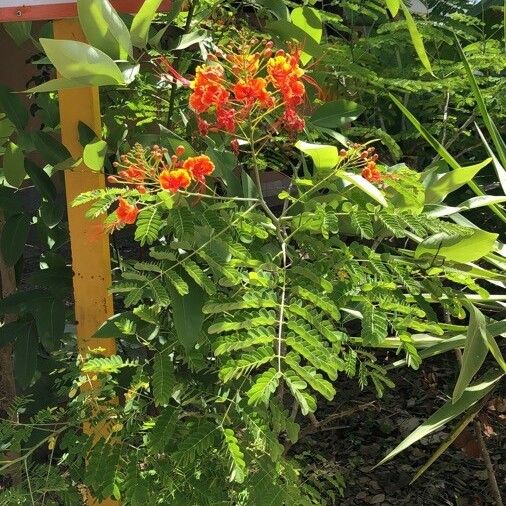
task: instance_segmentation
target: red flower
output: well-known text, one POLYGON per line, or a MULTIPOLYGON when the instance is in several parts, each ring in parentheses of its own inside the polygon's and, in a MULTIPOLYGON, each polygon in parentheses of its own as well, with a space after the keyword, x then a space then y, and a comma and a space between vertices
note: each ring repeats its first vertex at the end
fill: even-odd
POLYGON ((182 189, 187 189, 191 182, 191 177, 188 171, 184 169, 171 170, 165 169, 160 173, 159 178, 159 182, 162 188, 170 191, 174 193, 182 189))
POLYGON ((305 123, 304 119, 299 116, 295 110, 291 108, 287 108, 284 113, 282 119, 285 128, 290 132, 298 133, 302 131, 305 127, 305 123))
POLYGON ((127 179, 134 180, 140 180, 140 181, 144 180, 145 176, 145 170, 141 167, 133 165, 131 165, 126 171, 127 179))
POLYGON ((215 169, 215 166, 208 156, 204 155, 202 155, 195 157, 191 157, 186 160, 183 165, 183 169, 184 169, 190 173, 194 179, 202 183, 206 182, 205 181, 205 177, 213 173, 215 169))
POLYGON ((134 224, 136 220, 139 213, 139 209, 134 205, 130 204, 128 201, 121 197, 119 199, 119 205, 116 211, 116 215, 119 223, 124 224, 134 224))
POLYGON ((216 112, 216 128, 220 129, 230 133, 234 133, 236 128, 235 113, 234 109, 230 109, 219 107, 216 112))

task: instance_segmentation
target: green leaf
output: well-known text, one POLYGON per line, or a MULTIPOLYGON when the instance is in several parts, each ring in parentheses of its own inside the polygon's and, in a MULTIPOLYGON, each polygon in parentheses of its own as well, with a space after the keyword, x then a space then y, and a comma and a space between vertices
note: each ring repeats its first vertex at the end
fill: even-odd
POLYGON ((66 40, 40 39, 41 44, 48 57, 61 75, 67 79, 80 79, 85 78, 91 82, 103 83, 120 85, 124 84, 124 77, 118 65, 106 54, 98 49, 93 47, 88 44, 76 41, 66 40))
POLYGON ((379 345, 384 341, 388 334, 388 324, 386 316, 384 312, 375 308, 370 302, 365 302, 362 306, 363 319, 362 320, 362 337, 365 345, 379 345))
MULTIPOLYGON (((292 10, 291 19, 292 24, 301 29, 314 41, 319 44, 321 42, 323 31, 323 26, 320 14, 317 10, 306 6, 302 7, 298 7, 292 10)), ((303 51, 301 55, 301 60, 303 64, 307 64, 311 59, 312 55, 303 51)), ((302 49, 304 50, 305 47, 303 42, 302 49)))
POLYGON ((473 72, 462 48, 457 39, 457 48, 459 51, 468 79, 470 85, 484 123, 496 149, 497 153, 502 165, 503 169, 506 168, 506 145, 489 113, 473 72))
POLYGON ((283 41, 288 42, 295 40, 296 42, 300 43, 304 51, 302 62, 305 63, 312 57, 321 57, 324 53, 322 48, 316 40, 314 39, 302 29, 287 21, 283 20, 274 21, 268 22, 266 26, 266 31, 283 41))
POLYGON ((268 404, 270 398, 277 389, 281 375, 276 369, 271 368, 266 371, 256 378, 255 382, 247 393, 248 397, 248 404, 252 405, 256 405, 260 403, 268 404))
POLYGON ((54 185, 50 178, 43 169, 38 166, 31 160, 25 158, 25 170, 27 174, 30 178, 32 182, 40 193, 43 198, 49 201, 55 201, 57 193, 54 185))
POLYGON ((471 303, 464 301, 464 306, 469 310, 469 323, 460 372, 452 396, 452 402, 455 403, 462 395, 464 391, 470 384, 474 376, 480 369, 488 353, 487 340, 487 329, 485 317, 482 312, 471 303))
POLYGON ((444 200, 447 195, 457 189, 473 180, 476 174, 491 162, 491 157, 477 164, 470 166, 457 168, 442 175, 434 181, 432 180, 426 189, 425 200, 425 204, 429 204, 438 203, 444 200))
POLYGON ((393 17, 395 17, 398 13, 400 6, 400 0, 385 0, 388 9, 393 17))
POLYGON ((354 102, 342 99, 335 101, 326 103, 318 107, 312 115, 310 120, 313 125, 325 128, 338 128, 357 119, 365 109, 364 107, 354 102))
POLYGON ((288 21, 290 20, 290 16, 289 11, 283 0, 255 0, 257 4, 261 5, 263 7, 267 10, 271 12, 278 19, 288 21))
POLYGON ((466 263, 475 261, 483 257, 493 251, 498 235, 484 231, 480 229, 474 229, 470 235, 464 237, 451 235, 444 233, 439 233, 429 237, 422 241, 417 247, 415 251, 415 258, 419 258, 425 255, 436 256, 440 256, 456 262, 466 263))
POLYGON ((23 313, 30 310, 42 300, 48 296, 48 291, 41 289, 30 289, 25 291, 17 291, 10 295, 0 299, 0 314, 2 315, 14 313, 23 313))
POLYGON ((19 95, 14 93, 6 86, 0 83, 0 112, 3 112, 19 131, 23 131, 25 129, 28 122, 29 115, 27 107, 23 103, 19 95))
POLYGON ((34 325, 30 325, 26 334, 19 336, 14 345, 14 373, 16 382, 22 390, 23 390, 30 386, 35 374, 37 367, 37 357, 38 345, 37 334, 36 336, 34 325))
MULTIPOLYGON (((390 98, 409 120, 421 135, 433 148, 444 161, 454 170, 461 168, 460 165, 444 147, 441 143, 434 138, 430 133, 411 113, 397 98, 390 94, 390 98)), ((504 222, 506 222, 506 213, 493 204, 489 206, 494 213, 504 222)), ((484 195, 484 193, 474 181, 471 181, 467 183, 476 195, 484 195)))
POLYGON ((108 0, 77 0, 79 20, 87 39, 89 43, 114 59, 124 60, 133 55, 132 43, 130 38, 130 34, 125 24, 108 0))
POLYGON ((421 62, 426 69, 432 74, 433 74, 432 68, 428 57, 425 48, 422 37, 416 26, 416 24, 411 14, 410 10, 406 7, 402 1, 399 1, 400 7, 402 10, 406 20, 407 25, 412 41, 413 45, 418 56, 421 62))
POLYGON ((231 460, 231 472, 230 481, 234 481, 238 483, 243 483, 247 472, 246 464, 244 459, 244 455, 238 444, 238 441, 232 429, 223 429, 223 432, 225 440, 225 444, 231 460))
POLYGON ((358 188, 368 195, 376 201, 387 208, 388 204, 381 190, 361 176, 362 175, 346 172, 339 172, 338 175, 358 188))
POLYGON ((31 134, 32 141, 36 149, 43 158, 45 163, 56 165, 72 157, 67 148, 57 139, 53 136, 46 132, 39 131, 31 134))
POLYGON ((34 309, 33 315, 35 320, 38 334, 41 343, 48 352, 56 350, 60 340, 63 336, 65 327, 65 306, 62 300, 58 300, 53 298, 47 298, 40 302, 34 309))
POLYGON ((324 145, 308 143, 303 141, 298 141, 295 145, 295 147, 312 158, 315 168, 323 172, 327 172, 331 170, 335 169, 340 158, 337 147, 329 145, 324 145))
POLYGON ((153 394, 156 406, 167 405, 171 398, 176 382, 174 374, 174 366, 171 357, 171 352, 168 348, 155 354, 154 361, 152 382, 153 386, 153 394))
POLYGON ((156 420, 155 426, 153 428, 149 433, 149 445, 152 450, 157 453, 162 453, 171 441, 177 425, 178 413, 174 407, 170 406, 166 406, 160 415, 156 420))
POLYGON ((178 339, 188 352, 192 350, 197 342, 202 330, 204 319, 203 307, 207 299, 206 293, 194 282, 190 279, 186 279, 189 289, 189 293, 183 296, 178 293, 172 286, 168 286, 172 302, 173 317, 178 339))
POLYGON ((84 149, 83 154, 83 161, 86 166, 95 172, 99 172, 103 169, 107 152, 107 145, 106 141, 102 140, 97 140, 97 141, 87 144, 84 149))
POLYGON ((79 78, 68 79, 66 78, 61 78, 53 79, 25 91, 27 93, 42 93, 62 90, 63 89, 68 89, 95 86, 102 86, 115 84, 109 76, 97 76, 89 74, 91 75, 79 78))
POLYGON ((19 188, 24 180, 26 174, 24 164, 24 160, 25 160, 23 152, 17 145, 12 142, 9 142, 6 147, 3 159, 3 168, 6 181, 12 186, 19 188))
POLYGON ((151 244, 158 239, 158 235, 164 223, 163 222, 157 208, 155 206, 150 208, 144 208, 139 214, 136 223, 135 240, 140 242, 141 246, 147 244, 151 244))
POLYGON ((13 322, 7 323, 0 326, 0 349, 16 340, 17 339, 27 335, 31 326, 33 325, 33 321, 17 321, 13 322))
POLYGON ((473 385, 467 387, 458 401, 454 403, 448 401, 386 456, 376 465, 378 466, 388 461, 421 439, 439 430, 456 417, 470 408, 491 391, 499 380, 502 378, 503 374, 499 372, 491 370, 481 377, 479 381, 473 385))
POLYGON ((30 219, 24 214, 14 214, 7 219, 1 231, 0 246, 3 258, 7 265, 14 266, 22 255, 25 248, 30 227, 30 219))
MULTIPOLYGON (((132 43, 135 47, 143 48, 146 46, 148 38, 150 26, 162 1, 163 0, 145 0, 138 12, 133 19, 130 31, 132 43)), ((179 1, 179 8, 182 5, 182 1, 179 1)), ((174 4, 170 7, 174 10, 174 4)), ((170 22, 165 21, 168 25, 170 22)))

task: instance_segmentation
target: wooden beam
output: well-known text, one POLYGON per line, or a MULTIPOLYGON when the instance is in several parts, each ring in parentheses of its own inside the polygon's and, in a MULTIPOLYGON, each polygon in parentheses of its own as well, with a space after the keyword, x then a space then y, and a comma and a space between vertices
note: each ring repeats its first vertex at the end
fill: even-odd
MULTIPOLYGON (((79 353, 84 356, 91 350, 100 348, 103 355, 110 356, 116 354, 116 345, 114 339, 95 339, 91 337, 105 320, 113 314, 113 304, 112 297, 108 291, 111 284, 111 272, 109 242, 108 234, 103 230, 103 218, 91 220, 85 217, 86 206, 72 207, 73 200, 82 193, 91 190, 105 188, 105 178, 103 174, 93 172, 82 164, 77 169, 65 171, 65 183, 72 258, 74 299, 77 330, 77 342, 79 353)), ((82 154, 83 148, 79 142, 78 125, 81 120, 99 135, 101 130, 101 120, 98 88, 93 87, 84 88, 60 90, 59 101, 62 141, 74 158, 79 158, 82 154)), ((85 41, 85 37, 77 20, 72 19, 54 21, 54 38, 59 39, 85 41)), ((96 439, 109 436, 108 424, 103 424, 98 427, 85 426, 84 429, 88 434, 95 435, 96 439)), ((99 503, 91 497, 87 499, 89 505, 114 506, 120 504, 113 500, 107 500, 99 503)))

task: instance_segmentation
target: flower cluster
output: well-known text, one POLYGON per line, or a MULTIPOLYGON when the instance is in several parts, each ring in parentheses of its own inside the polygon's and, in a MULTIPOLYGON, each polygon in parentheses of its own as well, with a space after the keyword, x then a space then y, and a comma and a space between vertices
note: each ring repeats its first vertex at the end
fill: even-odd
POLYGON ((299 66, 301 52, 300 48, 294 47, 289 53, 281 49, 274 53, 272 41, 259 43, 255 40, 250 44, 245 44, 235 49, 231 47, 228 53, 219 52, 209 55, 207 63, 198 67, 194 79, 189 85, 192 90, 189 100, 190 107, 196 113, 199 132, 205 136, 209 131, 223 131, 235 135, 240 131, 244 133, 243 124, 248 119, 254 122, 269 118, 271 129, 277 130, 282 128, 293 134, 303 131, 305 123, 298 110, 306 98, 306 90, 303 82, 304 72, 299 66))
POLYGON ((343 158, 349 163, 354 165, 361 170, 361 176, 371 183, 379 184, 383 182, 384 177, 378 168, 377 163, 379 156, 375 152, 375 147, 370 147, 365 150, 361 144, 353 144, 348 150, 344 149, 340 150, 340 156, 343 158))
MULTIPOLYGON (((168 191, 175 194, 180 191, 188 189, 193 183, 205 187, 207 177, 214 172, 215 166, 208 156, 202 155, 184 158, 185 150, 184 146, 179 146, 171 158, 168 154, 168 150, 156 145, 150 148, 146 148, 137 143, 130 152, 121 156, 119 161, 115 162, 114 166, 119 169, 117 175, 107 177, 109 183, 125 185, 129 188, 137 190, 140 194, 155 193, 162 191, 168 191)), ((116 227, 135 223, 139 210, 138 205, 129 203, 125 198, 119 197, 115 225, 116 227)))

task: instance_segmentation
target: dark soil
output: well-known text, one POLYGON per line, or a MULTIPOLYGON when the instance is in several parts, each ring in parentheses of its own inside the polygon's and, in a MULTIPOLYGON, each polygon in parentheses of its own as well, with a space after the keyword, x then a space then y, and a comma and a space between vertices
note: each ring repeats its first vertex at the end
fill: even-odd
MULTIPOLYGON (((315 414, 320 422, 331 416, 344 415, 335 419, 323 429, 307 436, 291 448, 290 455, 297 455, 309 471, 307 475, 309 484, 328 497, 326 504, 343 506, 377 504, 381 506, 420 505, 484 506, 496 504, 491 493, 473 422, 449 449, 414 483, 409 485, 418 468, 423 465, 446 438, 459 419, 452 422, 442 430, 415 444, 384 465, 372 469, 381 459, 448 399, 455 381, 455 362, 451 353, 425 362, 418 372, 404 367, 391 373, 397 387, 385 393, 384 399, 378 400, 371 390, 361 392, 355 379, 338 382, 338 394, 335 401, 315 414), (345 486, 341 496, 336 482, 345 486)), ((479 416, 483 428, 484 438, 494 466, 497 479, 504 500, 506 496, 506 463, 503 457, 506 440, 503 428, 506 423, 506 403, 504 386, 496 389, 479 416)), ((302 430, 312 431, 306 426, 302 430)))

